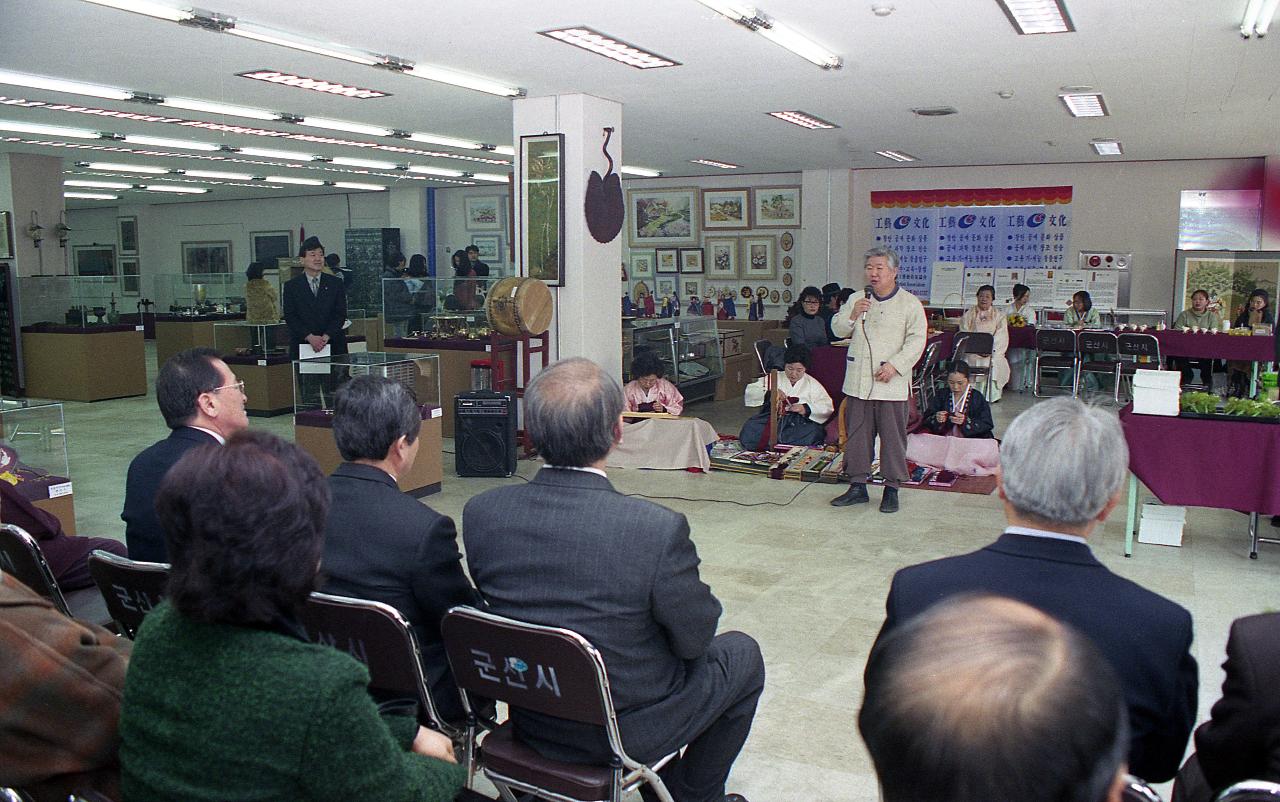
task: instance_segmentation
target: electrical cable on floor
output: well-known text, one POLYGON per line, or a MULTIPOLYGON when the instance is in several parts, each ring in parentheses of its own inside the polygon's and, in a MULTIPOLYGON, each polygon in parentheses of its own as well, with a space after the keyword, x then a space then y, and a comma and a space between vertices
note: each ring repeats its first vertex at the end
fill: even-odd
POLYGON ((765 501, 759 502, 742 502, 728 499, 694 498, 679 496, 657 496, 640 493, 625 493, 624 496, 644 498, 651 500, 672 500, 707 503, 730 504, 742 507, 748 507, 770 506, 785 507, 790 505, 796 501, 800 495, 816 484, 822 484, 817 482, 808 482, 786 502, 765 501))

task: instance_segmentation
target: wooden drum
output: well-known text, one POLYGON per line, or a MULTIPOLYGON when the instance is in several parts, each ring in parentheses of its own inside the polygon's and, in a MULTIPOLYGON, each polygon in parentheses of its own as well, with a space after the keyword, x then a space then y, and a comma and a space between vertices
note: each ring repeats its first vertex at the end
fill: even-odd
POLYGON ((528 277, 506 277, 491 286, 485 301, 485 311, 491 328, 499 333, 511 336, 537 336, 546 332, 552 319, 553 301, 550 291, 542 280, 528 277))

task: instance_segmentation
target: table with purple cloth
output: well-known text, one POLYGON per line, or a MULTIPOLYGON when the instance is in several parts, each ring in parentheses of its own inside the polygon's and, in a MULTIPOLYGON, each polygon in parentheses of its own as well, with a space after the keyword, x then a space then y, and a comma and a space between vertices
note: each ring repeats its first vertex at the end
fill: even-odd
POLYGON ((1251 557, 1256 558, 1258 541, 1257 528, 1259 514, 1280 514, 1280 484, 1275 477, 1275 466, 1280 463, 1280 424, 1135 414, 1130 403, 1120 410, 1119 417, 1129 450, 1130 477, 1124 555, 1131 556, 1137 521, 1138 480, 1147 486, 1163 504, 1235 510, 1250 513, 1251 557))

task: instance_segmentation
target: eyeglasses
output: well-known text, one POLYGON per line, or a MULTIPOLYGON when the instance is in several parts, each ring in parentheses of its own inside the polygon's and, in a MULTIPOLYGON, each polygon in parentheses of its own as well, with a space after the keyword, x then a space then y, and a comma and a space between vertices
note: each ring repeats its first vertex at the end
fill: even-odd
POLYGON ((241 380, 234 383, 214 388, 209 392, 217 392, 224 389, 237 388, 243 395, 245 388, 245 382, 241 380))

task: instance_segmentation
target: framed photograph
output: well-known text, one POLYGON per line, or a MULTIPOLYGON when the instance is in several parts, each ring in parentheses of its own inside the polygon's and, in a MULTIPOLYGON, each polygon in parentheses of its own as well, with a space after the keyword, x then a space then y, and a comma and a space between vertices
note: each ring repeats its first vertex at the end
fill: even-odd
POLYGON ((73 246, 73 256, 76 276, 116 276, 116 248, 112 245, 101 245, 96 244, 73 246))
POLYGON ((138 225, 136 216, 116 217, 117 224, 119 255, 124 256, 137 256, 139 247, 138 240, 138 225))
POLYGON ((702 194, 702 226, 704 230, 745 230, 750 228, 750 189, 703 189, 702 194))
POLYGON ((682 290, 681 297, 687 299, 695 296, 701 299, 703 297, 702 280, 699 278, 682 277, 680 282, 682 290))
POLYGON ((503 230, 502 219, 502 211, 505 205, 503 196, 470 196, 465 199, 466 227, 467 231, 499 231, 503 230))
POLYGON ((698 235, 697 206, 698 190, 695 186, 682 188, 646 189, 630 189, 627 194, 628 202, 627 208, 629 243, 630 247, 661 246, 696 246, 698 235))
POLYGON ((471 243, 479 249, 479 260, 491 264, 499 264, 503 263, 500 235, 478 235, 471 238, 471 243))
POLYGON ((119 266, 122 284, 122 294, 132 296, 140 295, 140 274, 139 261, 137 257, 119 259, 119 266))
POLYGON ((719 238, 707 237, 704 244, 705 272, 708 278, 720 278, 733 279, 739 276, 739 240, 733 237, 719 238))
POLYGON ((680 269, 680 273, 699 274, 704 273, 704 253, 702 248, 691 248, 687 249, 679 249, 680 269))
POLYGON ((228 241, 213 241, 209 242, 184 242, 180 244, 182 270, 185 275, 191 275, 233 272, 231 253, 232 243, 228 241))
POLYGON ((7 259, 14 258, 14 238, 12 213, 8 211, 0 211, 0 258, 7 259))
POLYGON ((663 297, 670 296, 675 296, 677 288, 677 279, 673 278, 658 278, 656 285, 656 298, 660 301, 663 297))
POLYGON ((524 274, 540 279, 553 286, 563 286, 565 278, 564 239, 564 167, 563 163, 564 137, 562 133, 520 137, 519 169, 520 212, 519 239, 521 243, 520 266, 524 274))
POLYGON ((775 278, 776 268, 774 259, 775 243, 775 237, 748 237, 742 239, 743 261, 742 278, 750 280, 771 280, 775 278))
POLYGON ((648 251, 639 253, 633 252, 629 255, 630 269, 630 279, 652 278, 654 274, 654 261, 655 257, 654 252, 648 251))
POLYGON ((799 227, 801 223, 801 188, 797 186, 756 187, 752 190, 753 200, 753 228, 770 228, 799 227))
POLYGON ((265 262, 269 268, 276 268, 278 258, 290 258, 294 256, 292 245, 293 241, 293 235, 291 231, 263 231, 250 233, 251 253, 251 261, 265 262))
POLYGON ((656 270, 657 274, 672 274, 679 273, 680 262, 678 249, 671 248, 669 249, 660 248, 655 250, 656 258, 656 270))

